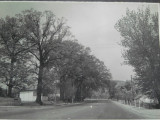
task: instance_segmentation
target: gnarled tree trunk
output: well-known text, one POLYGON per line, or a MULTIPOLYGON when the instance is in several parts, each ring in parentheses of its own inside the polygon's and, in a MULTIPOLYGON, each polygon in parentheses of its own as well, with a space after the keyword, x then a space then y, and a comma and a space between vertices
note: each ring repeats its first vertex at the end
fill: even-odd
POLYGON ((12 84, 13 80, 13 72, 14 62, 14 58, 12 56, 11 60, 10 69, 10 77, 8 85, 8 97, 13 97, 12 93, 13 83, 12 84))
POLYGON ((37 95, 36 102, 40 104, 41 106, 43 103, 41 98, 42 94, 42 86, 43 72, 43 68, 45 68, 41 65, 40 65, 38 77, 38 81, 37 90, 37 95))

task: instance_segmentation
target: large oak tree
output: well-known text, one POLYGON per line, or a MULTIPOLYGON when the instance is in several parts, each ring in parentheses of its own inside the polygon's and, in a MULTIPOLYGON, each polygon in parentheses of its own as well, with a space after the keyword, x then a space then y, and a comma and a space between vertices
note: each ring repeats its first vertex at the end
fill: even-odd
POLYGON ((43 81, 42 83, 43 79, 44 68, 48 66, 51 63, 55 61, 55 59, 54 55, 56 55, 56 52, 64 38, 66 38, 70 35, 68 26, 66 26, 65 21, 62 17, 61 19, 57 18, 51 11, 40 12, 32 9, 30 10, 28 10, 24 11, 20 14, 18 16, 21 21, 21 22, 23 25, 24 30, 26 33, 26 39, 28 40, 28 44, 34 45, 35 46, 31 48, 29 52, 34 57, 32 60, 34 59, 35 61, 38 72, 38 76, 37 93, 37 97, 36 102, 40 104, 42 104, 41 95, 42 95, 43 81))

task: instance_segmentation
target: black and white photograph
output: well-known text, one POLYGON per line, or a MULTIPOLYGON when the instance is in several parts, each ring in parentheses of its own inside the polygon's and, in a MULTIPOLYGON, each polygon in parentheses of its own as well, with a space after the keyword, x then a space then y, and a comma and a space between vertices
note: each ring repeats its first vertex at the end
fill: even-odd
POLYGON ((160 3, 134 2, 107 2, 61 1, 1 1, 0 4, 0 119, 44 119, 95 119, 160 119, 160 52, 159 33, 160 29, 159 25, 160 19, 160 3))

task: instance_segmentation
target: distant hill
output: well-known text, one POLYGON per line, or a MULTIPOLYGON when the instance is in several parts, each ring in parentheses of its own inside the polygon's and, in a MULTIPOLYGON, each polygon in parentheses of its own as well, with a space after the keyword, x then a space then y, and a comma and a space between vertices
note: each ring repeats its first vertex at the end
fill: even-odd
POLYGON ((132 82, 129 80, 124 81, 120 80, 113 80, 116 84, 116 86, 124 86, 126 82, 132 82))
POLYGON ((118 80, 111 80, 116 83, 116 86, 124 86, 126 81, 118 80))

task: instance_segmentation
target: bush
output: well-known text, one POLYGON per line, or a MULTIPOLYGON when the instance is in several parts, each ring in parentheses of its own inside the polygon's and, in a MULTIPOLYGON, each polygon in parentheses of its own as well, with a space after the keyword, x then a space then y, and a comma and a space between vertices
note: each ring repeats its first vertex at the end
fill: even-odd
POLYGON ((6 92, 7 91, 2 88, 0 88, 0 97, 6 97, 7 96, 6 92))

